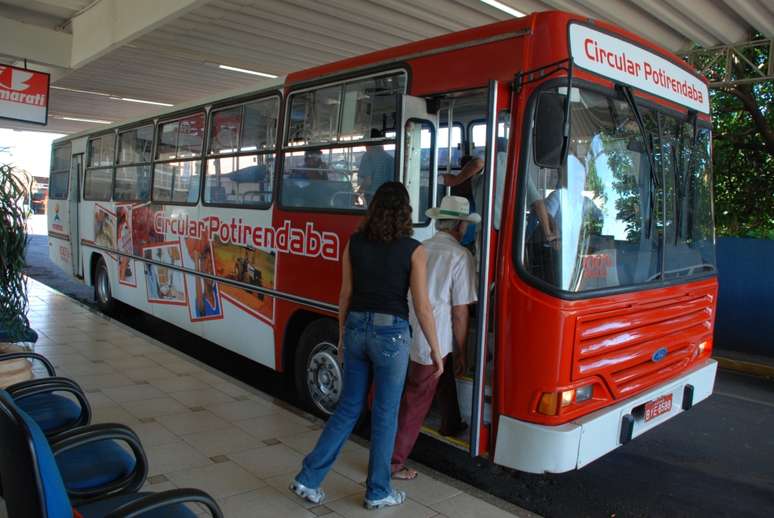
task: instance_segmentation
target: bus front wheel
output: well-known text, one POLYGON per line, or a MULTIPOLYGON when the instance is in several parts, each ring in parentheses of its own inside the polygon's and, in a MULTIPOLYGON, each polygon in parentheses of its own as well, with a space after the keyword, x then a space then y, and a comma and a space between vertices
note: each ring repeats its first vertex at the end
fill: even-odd
POLYGON ((110 314, 115 310, 116 302, 112 295, 110 281, 106 263, 104 258, 100 257, 95 268, 94 279, 94 296, 98 307, 103 313, 110 314))
POLYGON ((297 392, 305 406, 319 416, 324 417, 332 415, 341 394, 343 374, 337 359, 338 333, 338 326, 336 321, 329 319, 320 319, 310 324, 301 335, 295 357, 294 375, 297 392))

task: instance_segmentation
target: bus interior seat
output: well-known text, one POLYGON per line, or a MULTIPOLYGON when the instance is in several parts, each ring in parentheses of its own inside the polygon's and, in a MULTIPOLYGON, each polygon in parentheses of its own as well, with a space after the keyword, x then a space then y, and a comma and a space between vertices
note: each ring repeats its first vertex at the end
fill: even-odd
POLYGON ((221 203, 227 201, 226 192, 225 187, 216 185, 210 187, 210 194, 209 201, 213 203, 221 203))

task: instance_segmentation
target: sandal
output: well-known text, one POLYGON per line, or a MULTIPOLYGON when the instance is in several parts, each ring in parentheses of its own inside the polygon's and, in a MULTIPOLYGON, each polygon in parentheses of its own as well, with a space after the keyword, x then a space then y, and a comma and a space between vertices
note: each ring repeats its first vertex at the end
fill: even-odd
POLYGON ((416 470, 406 467, 404 467, 397 471, 392 474, 392 478, 398 480, 413 480, 418 477, 418 473, 416 470))

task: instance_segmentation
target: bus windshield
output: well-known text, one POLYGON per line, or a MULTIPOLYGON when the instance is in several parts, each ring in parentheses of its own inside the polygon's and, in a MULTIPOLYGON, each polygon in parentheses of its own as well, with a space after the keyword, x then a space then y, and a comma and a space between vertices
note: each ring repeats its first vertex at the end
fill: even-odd
MULTIPOLYGON (((714 234, 711 198, 710 130, 671 115, 640 107, 643 123, 639 124, 631 105, 621 95, 601 93, 583 88, 573 88, 570 95, 571 131, 566 159, 560 168, 540 167, 531 155, 528 160, 522 219, 521 260, 526 272, 560 290, 574 292, 639 285, 682 276, 690 276, 714 270, 714 234)), ((565 98, 567 88, 541 91, 565 98)))

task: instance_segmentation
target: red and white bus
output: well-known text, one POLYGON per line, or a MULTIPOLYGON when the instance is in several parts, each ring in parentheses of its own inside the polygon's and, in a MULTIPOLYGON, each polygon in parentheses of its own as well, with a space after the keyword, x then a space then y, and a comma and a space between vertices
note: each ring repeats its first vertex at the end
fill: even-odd
MULTIPOLYGON (((462 411, 471 421, 470 436, 450 441, 498 464, 530 472, 563 472, 581 467, 710 396, 717 366, 710 357, 717 295, 711 179, 708 83, 677 56, 613 25, 559 12, 545 12, 397 47, 294 73, 266 88, 223 95, 158 115, 60 139, 53 144, 48 226, 52 260, 94 289, 99 304, 107 310, 117 299, 294 378, 301 398, 317 413, 329 413, 338 399, 342 376, 336 361, 336 319, 342 249, 361 219, 374 186, 374 163, 387 167, 410 191, 417 239, 428 239, 435 231, 424 212, 445 194, 438 175, 458 173, 462 155, 479 155, 487 165, 471 191, 483 218, 474 248, 479 272, 479 300, 468 343, 469 372, 458 380, 462 411)), ((432 414, 425 430, 432 435, 432 414)))

